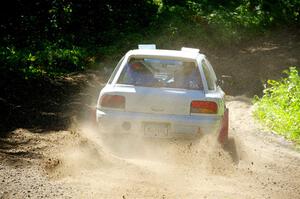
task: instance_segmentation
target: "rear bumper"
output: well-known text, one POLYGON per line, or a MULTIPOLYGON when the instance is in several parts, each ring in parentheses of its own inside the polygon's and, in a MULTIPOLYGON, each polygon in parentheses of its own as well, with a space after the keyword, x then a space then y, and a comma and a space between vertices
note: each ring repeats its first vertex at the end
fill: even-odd
POLYGON ((145 113, 127 112, 111 110, 101 110, 97 109, 96 112, 96 120, 100 128, 105 132, 109 132, 126 134, 126 133, 142 135, 143 136, 148 136, 148 134, 145 134, 145 125, 150 124, 162 124, 166 126, 168 130, 167 134, 149 136, 152 137, 171 137, 185 135, 190 136, 188 135, 206 134, 217 133, 220 129, 222 120, 222 116, 215 116, 207 115, 203 116, 191 115, 186 116, 178 115, 149 114, 145 113))

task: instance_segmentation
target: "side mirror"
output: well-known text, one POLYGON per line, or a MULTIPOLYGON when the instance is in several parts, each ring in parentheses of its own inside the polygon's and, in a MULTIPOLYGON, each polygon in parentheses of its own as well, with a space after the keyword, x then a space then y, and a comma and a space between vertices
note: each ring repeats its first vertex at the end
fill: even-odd
POLYGON ((218 86, 222 86, 226 83, 224 82, 227 82, 227 80, 232 78, 232 76, 228 75, 222 75, 220 79, 217 79, 217 82, 216 82, 218 86))
POLYGON ((217 79, 216 83, 218 87, 219 86, 223 86, 224 82, 224 80, 222 79, 217 79))

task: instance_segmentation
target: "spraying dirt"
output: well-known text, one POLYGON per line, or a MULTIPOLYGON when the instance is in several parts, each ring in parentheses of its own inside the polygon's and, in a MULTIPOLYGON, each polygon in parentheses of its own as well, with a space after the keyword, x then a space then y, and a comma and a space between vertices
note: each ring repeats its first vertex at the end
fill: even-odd
POLYGON ((2 155, 2 162, 0 167, 1 187, 3 198, 45 197, 62 198, 196 198, 300 198, 300 154, 291 149, 292 145, 279 137, 261 130, 251 116, 252 105, 246 102, 247 98, 232 97, 228 99, 227 105, 230 109, 230 139, 227 145, 223 148, 217 143, 214 137, 206 136, 196 140, 171 139, 173 140, 145 139, 136 137, 128 138, 103 136, 91 126, 87 124, 72 127, 70 131, 61 132, 58 136, 55 132, 44 135, 36 135, 21 129, 13 133, 14 139, 23 134, 18 151, 10 151, 10 153, 21 153, 27 151, 39 151, 40 159, 32 154, 27 157, 21 157, 9 160, 2 155))
POLYGON ((234 98, 227 103, 231 111, 231 136, 227 145, 223 148, 218 144, 213 136, 205 136, 201 139, 193 140, 165 140, 153 139, 109 137, 101 137, 99 132, 86 126, 80 126, 77 130, 79 139, 77 144, 69 146, 58 158, 60 163, 49 171, 49 175, 66 184, 76 184, 76 187, 84 197, 101 198, 225 198, 300 198, 300 190, 298 186, 300 182, 300 155, 288 148, 289 144, 281 138, 261 131, 255 124, 251 116, 251 105, 234 98))

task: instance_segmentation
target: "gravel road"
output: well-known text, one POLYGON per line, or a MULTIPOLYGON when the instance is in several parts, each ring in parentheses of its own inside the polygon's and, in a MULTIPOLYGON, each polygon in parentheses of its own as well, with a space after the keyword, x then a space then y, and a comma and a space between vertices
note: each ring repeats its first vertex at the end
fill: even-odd
POLYGON ((300 198, 300 153, 295 150, 292 144, 282 138, 264 130, 252 119, 251 112, 253 108, 246 97, 228 97, 227 104, 230 110, 230 140, 225 148, 220 147, 213 137, 205 136, 199 140, 146 140, 137 138, 131 139, 111 139, 100 136, 99 132, 87 125, 74 125, 67 131, 54 131, 41 134, 22 129, 18 129, 11 133, 5 138, 1 138, 0 165, 0 198, 300 198))

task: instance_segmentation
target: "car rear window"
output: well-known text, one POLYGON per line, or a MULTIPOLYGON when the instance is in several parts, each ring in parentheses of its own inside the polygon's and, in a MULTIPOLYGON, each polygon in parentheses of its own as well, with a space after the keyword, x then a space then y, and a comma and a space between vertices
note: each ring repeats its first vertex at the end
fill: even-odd
POLYGON ((125 66, 117 82, 119 84, 127 84, 136 86, 151 87, 159 87, 176 88, 198 90, 203 89, 202 83, 199 70, 196 64, 192 61, 183 61, 166 59, 152 58, 131 58, 125 66))

